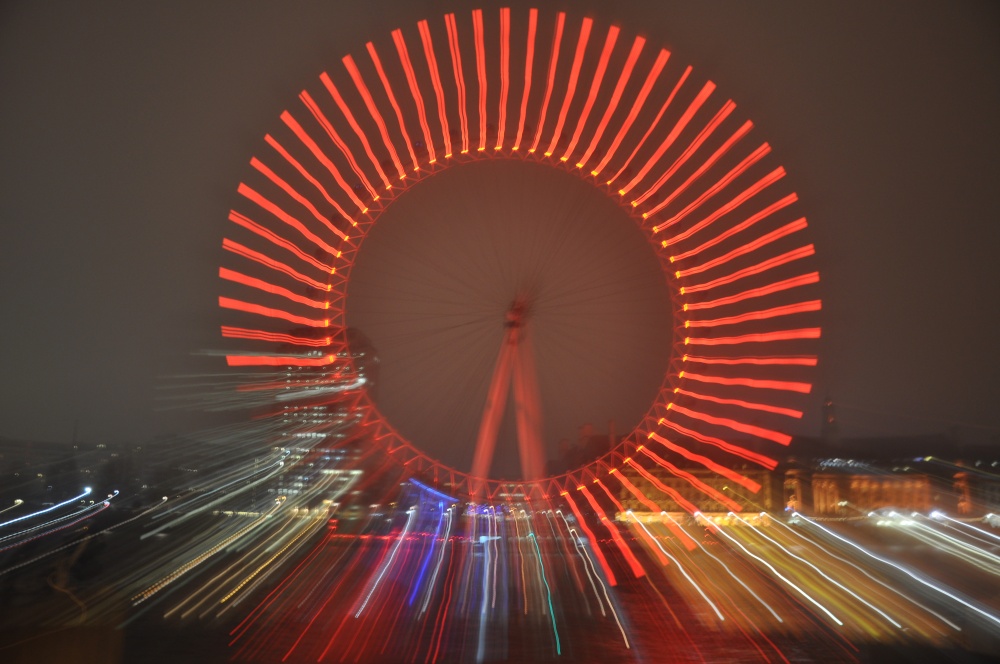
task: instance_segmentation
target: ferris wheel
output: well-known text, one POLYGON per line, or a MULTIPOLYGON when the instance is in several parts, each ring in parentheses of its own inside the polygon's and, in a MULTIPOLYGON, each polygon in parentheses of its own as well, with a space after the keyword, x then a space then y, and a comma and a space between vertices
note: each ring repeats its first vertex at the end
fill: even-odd
MULTIPOLYGON (((774 469, 778 451, 790 443, 789 426, 801 418, 817 359, 819 300, 813 244, 785 171, 734 102, 666 50, 593 20, 532 9, 521 14, 502 7, 422 21, 343 58, 285 110, 238 188, 219 301, 230 322, 221 333, 241 346, 226 357, 231 367, 320 367, 344 387, 321 397, 347 402, 371 443, 427 484, 482 502, 516 494, 530 501, 562 495, 571 505, 613 501, 624 491, 658 512, 657 494, 693 513, 699 507, 659 478, 668 473, 737 512, 740 504, 685 469, 698 466, 754 493, 761 487, 743 468, 774 469), (611 447, 569 469, 546 462, 553 453, 549 406, 590 380, 619 393, 651 366, 654 379, 641 378, 649 395, 622 438, 609 431, 611 447), (648 359, 639 368, 582 378, 547 379, 542 375, 557 347, 571 365, 592 365, 604 352, 581 350, 551 323, 561 310, 598 299, 608 305, 633 300, 638 308, 663 315, 645 327, 652 335, 618 342, 648 359), (431 431, 412 436, 389 395, 375 397, 357 376, 356 327, 372 338, 387 382, 394 339, 422 338, 423 350, 398 343, 414 372, 396 402, 411 402, 426 415, 429 401, 467 400, 475 417, 449 416, 447 408, 424 418, 431 431), (576 261, 582 277, 553 276, 554 252, 583 247, 593 238, 616 247, 637 240, 643 251, 609 263, 607 251, 576 261), (408 220, 422 215, 435 222, 443 201, 459 202, 458 229, 481 229, 464 244, 450 236, 418 246, 431 231, 408 220), (493 476, 503 427, 512 428, 521 472, 516 478, 493 476), (459 435, 465 462, 444 461, 427 439, 459 435), (580 205, 615 224, 613 241, 583 222, 580 205), (540 201, 562 196, 562 206, 542 214, 548 227, 525 212, 540 201), (447 251, 467 256, 472 245, 498 258, 491 268, 487 259, 449 260, 447 251), (466 292, 442 310, 419 294, 466 292), (481 308, 474 299, 485 287, 470 287, 477 268, 489 275, 481 308), (495 251, 505 242, 532 259, 523 261, 495 251), (443 370, 426 348, 455 361, 458 369, 443 370), (616 278, 642 262, 653 268, 640 276, 616 278), (660 493, 646 495, 630 478, 640 477, 660 493)), ((596 331, 636 329, 617 309, 596 331)), ((599 317, 584 307, 584 319, 599 317)))

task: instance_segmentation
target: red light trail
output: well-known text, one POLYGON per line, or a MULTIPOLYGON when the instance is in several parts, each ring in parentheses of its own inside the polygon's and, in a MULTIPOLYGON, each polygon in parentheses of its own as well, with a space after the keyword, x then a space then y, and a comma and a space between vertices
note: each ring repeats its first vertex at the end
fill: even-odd
MULTIPOLYGON (((270 180, 277 185, 289 195, 293 199, 308 210, 313 216, 318 221, 343 239, 348 239, 345 235, 331 223, 327 217, 321 214, 311 202, 295 190, 286 182, 278 176, 270 169, 255 157, 251 159, 251 165, 263 174, 270 180)), ((350 218, 342 214, 349 222, 350 218)))
POLYGON ((543 130, 547 112, 554 86, 562 37, 565 21, 565 13, 560 12, 557 16, 556 26, 553 38, 548 70, 546 89, 540 111, 534 140, 528 152, 533 153, 537 150, 543 130))
POLYGON ((461 155, 469 152, 469 140, 468 117, 466 106, 466 90, 461 61, 461 54, 459 45, 456 20, 454 14, 446 14, 445 19, 454 77, 456 82, 457 97, 457 108, 460 120, 460 126, 462 139, 461 148, 461 155))
MULTIPOLYGON (((690 104, 657 149, 633 178, 617 192, 623 196, 644 179, 685 128, 716 88, 714 82, 708 81, 704 85, 696 97, 690 104)), ((673 97, 667 99, 661 111, 661 115, 666 109, 673 97)), ((625 164, 627 164, 639 149, 641 142, 625 164)), ((611 181, 615 180, 621 175, 621 170, 611 181)), ((675 90, 679 90, 680 82, 675 90)))
POLYGON ((395 147, 388 133, 388 129, 382 116, 376 105, 368 87, 365 83, 352 57, 349 55, 344 57, 342 61, 363 100, 370 115, 378 127, 382 141, 389 153, 400 179, 405 179, 405 172, 395 147))
MULTIPOLYGON (((378 200, 379 195, 365 174, 342 138, 320 109, 318 105, 308 93, 304 91, 299 96, 331 140, 348 161, 350 168, 361 181, 365 188, 373 199, 378 200)), ((365 207, 359 200, 355 200, 356 204, 364 211, 365 207)))
POLYGON ((758 410, 780 414, 796 418, 801 418, 803 414, 802 411, 793 409, 783 408, 766 404, 750 402, 737 399, 726 399, 692 392, 679 388, 675 388, 675 393, 684 395, 701 400, 710 401, 714 403, 735 405, 744 408, 754 410, 758 410))
POLYGON ((563 161, 567 161, 575 149, 594 104, 606 71, 608 63, 619 33, 619 29, 613 25, 608 32, 596 71, 589 90, 586 102, 578 120, 576 128, 564 154, 559 158, 563 161))
POLYGON ((486 150, 487 132, 487 77, 485 59, 484 29, 482 15, 482 11, 477 9, 472 12, 476 50, 477 75, 479 83, 479 116, 480 136, 477 150, 482 151, 486 150))
POLYGON ((443 90, 434 51, 429 27, 426 21, 420 21, 418 25, 425 55, 435 94, 441 126, 442 136, 444 145, 445 157, 448 158, 452 156, 452 147, 443 90))
MULTIPOLYGON (((745 172, 752 166, 758 162, 770 152, 770 146, 765 143, 752 153, 726 174, 718 181, 707 189, 686 207, 662 224, 663 229, 674 225, 703 204, 709 199, 720 192, 734 180, 745 172)), ((665 203, 660 203, 647 212, 643 213, 643 218, 647 218, 659 212, 665 207, 665 203)))
POLYGON ((368 41, 366 47, 387 96, 394 111, 406 146, 411 158, 414 171, 418 171, 420 166, 404 122, 402 112, 397 101, 373 44, 368 41))
POLYGON ((322 163, 333 177, 342 190, 347 194, 358 208, 364 213, 367 209, 344 179, 339 170, 293 117, 287 111, 282 114, 281 119, 293 131, 303 144, 307 146, 316 159, 322 163))
POLYGON ((524 130, 530 93, 534 58, 534 46, 537 28, 537 9, 532 8, 529 12, 529 24, 526 39, 526 59, 524 77, 524 82, 517 134, 511 151, 519 150, 524 130))
POLYGON ((236 254, 242 256, 274 270, 281 272, 310 287, 320 290, 330 290, 331 286, 309 277, 285 264, 270 257, 226 238, 223 243, 223 248, 236 254))
MULTIPOLYGON (((671 246, 684 240, 715 222, 725 214, 732 211, 767 187, 784 177, 785 173, 783 167, 779 167, 769 174, 701 221, 682 232, 661 242, 663 247, 671 246)), ((797 196, 793 192, 780 201, 766 208, 766 212, 759 213, 763 218, 797 200, 797 196)), ((737 231, 731 228, 691 253, 696 253, 704 248, 711 246, 737 231)), ((653 226, 653 232, 657 233, 664 229, 662 225, 653 226)))
POLYGON ((814 246, 810 244, 787 252, 773 258, 767 259, 757 264, 705 283, 681 287, 680 291, 682 295, 702 292, 733 283, 742 279, 757 275, 785 264, 812 256, 815 252, 814 246))
MULTIPOLYGON (((245 185, 241 184, 238 190, 241 195, 254 202, 280 220, 298 231, 318 247, 331 254, 337 255, 340 251, 306 228, 298 219, 293 217, 256 191, 245 185)), ((348 236, 338 229, 335 234, 343 240, 348 240, 348 236)))
MULTIPOLYGON (((656 181, 653 185, 631 203, 634 207, 640 205, 659 190, 671 176, 677 172, 733 111, 737 106, 730 100, 725 103, 708 124, 701 131, 695 139, 663 174, 656 181)), ((738 140, 752 128, 752 123, 748 120, 740 130, 729 139, 720 149, 701 165, 697 171, 684 183, 676 188, 663 204, 667 204, 686 190, 687 186, 707 170, 738 140)))
POLYGON ((309 307, 321 309, 329 309, 329 302, 314 300, 298 295, 283 287, 272 284, 260 279, 239 273, 224 267, 220 267, 219 274, 220 278, 226 279, 259 290, 273 294, 309 307))
POLYGON ((708 383, 713 383, 723 385, 736 385, 761 389, 783 390, 804 393, 811 392, 811 384, 791 381, 784 381, 764 380, 748 378, 732 378, 708 376, 687 372, 683 372, 682 378, 708 383))
POLYGON ((789 435, 730 419, 710 415, 696 411, 674 404, 669 404, 668 407, 693 419, 728 428, 772 441, 782 445, 788 445, 793 437, 789 435))
POLYGON ((219 302, 220 307, 259 315, 267 317, 283 319, 289 322, 295 323, 312 327, 329 327, 329 319, 313 319, 302 316, 295 315, 279 309, 263 306, 238 300, 232 298, 220 297, 219 302))
POLYGON ((510 9, 505 7, 500 10, 500 72, 501 88, 498 116, 498 132, 495 150, 499 150, 503 148, 506 126, 506 116, 510 82, 509 64, 510 56, 510 9))
POLYGON ((552 156, 566 121, 566 116, 573 98, 579 78, 580 69, 592 26, 592 19, 585 18, 582 23, 572 64, 571 71, 562 105, 560 109, 557 122, 549 145, 544 153, 546 157, 552 156))
MULTIPOLYGON (((576 164, 577 168, 582 168, 591 157, 603 135, 613 114, 617 109, 625 88, 631 77, 632 72, 645 44, 645 40, 641 37, 636 37, 625 64, 613 91, 605 112, 600 121, 593 137, 587 149, 576 164)), ((578 136, 574 135, 574 139, 571 146, 575 146, 578 136)), ((569 156, 572 149, 568 149, 565 156, 569 156)), ((609 31, 609 41, 611 38, 611 31, 609 31)), ((617 38, 617 32, 615 32, 615 38, 617 38)))
POLYGON ((392 35, 400 61, 403 67, 412 97, 415 104, 424 138, 424 145, 428 152, 428 163, 432 164, 437 161, 434 144, 427 121, 424 102, 409 55, 404 38, 400 30, 394 30, 392 35))
POLYGON ((327 74, 325 72, 319 77, 349 124, 360 141, 372 165, 376 170, 386 189, 390 189, 391 185, 372 150, 366 134, 362 131, 349 107, 347 106, 339 92, 327 74))
MULTIPOLYGON (((295 244, 281 237, 239 213, 231 211, 229 216, 230 220, 260 237, 265 239, 275 245, 287 250, 304 262, 309 264, 327 274, 333 274, 335 270, 334 266, 327 265, 307 254, 295 244)), ((230 241, 232 246, 241 246, 234 242, 230 241)))
MULTIPOLYGON (((603 158, 591 172, 591 175, 596 176, 604 169, 614 156, 639 114, 671 54, 665 50, 661 50, 631 107, 626 118, 606 152, 603 158)), ((643 144, 685 80, 692 70, 689 66, 685 71, 662 107, 653 124, 638 143, 643 144)), ((606 182, 609 185, 620 173, 606 182)))
POLYGON ((807 224, 804 218, 785 225, 769 233, 743 245, 719 257, 696 266, 682 270, 678 270, 674 275, 680 278, 699 273, 726 263, 737 257, 754 251, 767 244, 805 228, 807 224))

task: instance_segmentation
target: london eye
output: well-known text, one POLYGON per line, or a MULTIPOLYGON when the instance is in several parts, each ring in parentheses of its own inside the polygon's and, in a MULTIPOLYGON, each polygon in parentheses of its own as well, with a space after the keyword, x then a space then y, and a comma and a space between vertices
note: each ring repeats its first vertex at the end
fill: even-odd
POLYGON ((451 493, 490 500, 512 488, 531 499, 569 496, 598 479, 610 498, 625 489, 645 503, 654 503, 617 469, 650 479, 665 497, 694 512, 698 505, 657 481, 648 469, 655 467, 682 478, 714 502, 739 511, 739 504, 680 468, 677 461, 699 465, 754 493, 760 486, 736 468, 775 466, 774 451, 791 441, 788 424, 801 417, 819 339, 817 282, 805 220, 781 165, 735 104, 666 50, 592 21, 532 10, 522 16, 505 9, 419 22, 414 32, 398 30, 326 72, 280 118, 239 189, 241 200, 233 211, 222 306, 239 321, 222 329, 225 337, 247 343, 227 359, 237 366, 325 366, 341 376, 352 373, 347 330, 354 323, 371 337, 379 354, 412 366, 403 387, 392 387, 393 362, 382 361, 386 408, 361 386, 349 396, 372 441, 416 476, 451 493), (546 415, 586 384, 604 384, 614 393, 645 380, 649 401, 602 454, 568 470, 545 462, 555 451, 546 415), (569 364, 598 366, 607 353, 584 346, 588 336, 629 348, 643 343, 647 361, 623 371, 599 368, 588 375, 543 374, 562 345, 569 364), (506 411, 522 473, 490 474, 506 411), (564 198, 583 199, 588 195, 611 202, 599 213, 608 224, 630 218, 633 228, 589 226, 564 198), (659 267, 661 284, 647 274, 620 276, 621 268, 643 263, 626 249, 615 267, 610 255, 637 237, 646 239, 645 263, 659 267), (636 312, 614 311, 599 322, 601 307, 585 307, 592 298, 633 302, 650 314, 642 321, 629 319, 636 312), (575 307, 580 320, 565 322, 569 337, 545 320, 575 307), (576 176, 591 192, 569 194, 566 183, 544 170, 576 176), (557 275, 560 250, 576 259, 580 275, 557 275), (436 308, 447 288, 478 291, 436 308), (460 359, 439 382, 431 379, 448 357, 460 359), (581 239, 588 234, 603 235, 594 255, 581 239), (536 220, 526 210, 561 198, 536 220), (461 467, 439 459, 458 447, 461 467), (663 372, 652 390, 642 369, 663 372), (471 246, 496 255, 465 260, 471 246), (380 231, 383 216, 405 239, 380 231), (408 415, 402 402, 412 402, 424 417, 408 415), (456 435, 463 438, 443 447, 433 441, 456 435), (393 340, 423 338, 423 348, 393 340), (474 286, 476 266, 489 276, 474 286), (408 205, 423 189, 439 190, 408 205))

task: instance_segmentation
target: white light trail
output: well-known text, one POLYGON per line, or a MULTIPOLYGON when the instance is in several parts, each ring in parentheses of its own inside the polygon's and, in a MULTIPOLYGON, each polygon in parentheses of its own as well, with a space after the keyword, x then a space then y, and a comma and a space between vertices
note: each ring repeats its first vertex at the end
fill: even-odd
POLYGON ((837 534, 796 512, 793 512, 793 516, 797 517, 837 539, 855 548, 870 557, 892 567, 905 574, 919 583, 941 594, 975 612, 1000 626, 1000 618, 993 614, 978 607, 950 592, 924 579, 909 569, 880 557, 868 551, 859 545, 837 534))
POLYGON ((84 491, 79 495, 41 510, 10 520, 0 524, 0 528, 31 518, 38 515, 50 512, 59 508, 80 500, 91 493, 92 491, 90 487, 85 487, 84 491))

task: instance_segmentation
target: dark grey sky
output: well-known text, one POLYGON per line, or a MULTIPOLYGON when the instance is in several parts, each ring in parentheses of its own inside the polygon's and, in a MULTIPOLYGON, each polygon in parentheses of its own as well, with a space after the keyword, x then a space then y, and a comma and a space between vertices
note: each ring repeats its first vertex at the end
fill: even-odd
MULTIPOLYGON (((85 3, 9 2, 0 9, 0 134, 0 435, 69 441, 76 420, 83 439, 125 441, 185 427, 185 417, 155 412, 156 388, 168 374, 219 372, 218 362, 191 353, 220 346, 217 267, 237 184, 284 108, 325 69, 391 30, 473 6, 456 2, 317 3, 289 8, 286 4, 233 2, 144 4, 97 1, 85 3)), ((696 3, 588 2, 548 3, 646 37, 718 84, 769 141, 800 197, 817 246, 823 282, 824 336, 817 394, 835 397, 846 435, 942 431, 960 424, 964 436, 986 439, 1000 431, 1000 346, 996 329, 1000 321, 1000 205, 994 191, 1000 179, 1000 10, 994 2, 696 3)), ((514 12, 530 5, 512 1, 514 12)))

